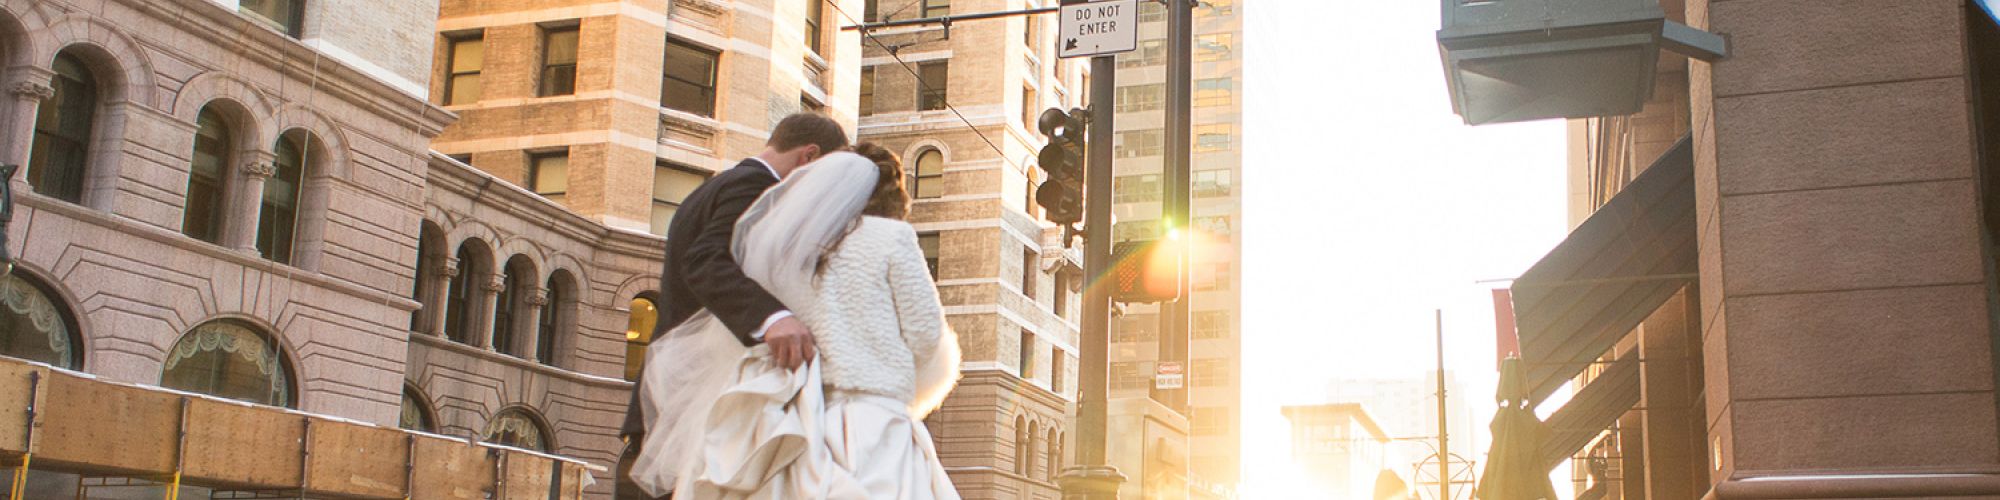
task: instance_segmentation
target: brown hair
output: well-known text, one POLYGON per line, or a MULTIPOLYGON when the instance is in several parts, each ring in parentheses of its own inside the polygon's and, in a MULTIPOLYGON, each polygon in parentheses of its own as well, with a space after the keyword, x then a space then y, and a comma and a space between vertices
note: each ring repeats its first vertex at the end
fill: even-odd
POLYGON ((845 148, 848 144, 846 133, 836 121, 824 115, 811 112, 802 112, 787 116, 777 124, 766 145, 780 151, 790 151, 806 145, 818 145, 822 155, 845 148))
POLYGON ((878 169, 878 176, 875 188, 862 214, 898 220, 906 219, 910 208, 910 198, 904 188, 904 171, 898 157, 887 149, 870 142, 862 142, 853 148, 854 152, 874 162, 878 169))

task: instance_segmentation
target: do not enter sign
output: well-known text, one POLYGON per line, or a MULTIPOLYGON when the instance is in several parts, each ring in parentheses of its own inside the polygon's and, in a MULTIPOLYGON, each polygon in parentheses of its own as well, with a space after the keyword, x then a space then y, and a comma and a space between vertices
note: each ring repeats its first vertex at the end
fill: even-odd
POLYGON ((1061 6, 1058 53, 1059 58, 1091 57, 1135 50, 1139 28, 1136 18, 1137 14, 1136 0, 1111 0, 1067 5, 1061 6))

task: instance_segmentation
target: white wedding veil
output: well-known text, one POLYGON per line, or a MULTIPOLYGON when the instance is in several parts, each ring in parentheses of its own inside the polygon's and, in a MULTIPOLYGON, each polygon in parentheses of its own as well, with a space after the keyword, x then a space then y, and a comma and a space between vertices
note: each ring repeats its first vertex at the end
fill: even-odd
MULTIPOLYGON (((818 307, 814 283, 819 259, 857 225, 880 175, 874 162, 854 153, 836 152, 803 167, 765 193, 738 219, 733 238, 732 253, 745 273, 797 315, 810 314, 818 307)), ((671 490, 679 473, 700 448, 701 431, 717 395, 733 382, 739 360, 752 352, 704 309, 651 344, 648 350, 640 401, 648 425, 645 443, 630 472, 635 482, 657 495, 671 490)), ((935 408, 957 379, 958 344, 947 327, 937 353, 928 353, 919 369, 917 416, 935 408)))

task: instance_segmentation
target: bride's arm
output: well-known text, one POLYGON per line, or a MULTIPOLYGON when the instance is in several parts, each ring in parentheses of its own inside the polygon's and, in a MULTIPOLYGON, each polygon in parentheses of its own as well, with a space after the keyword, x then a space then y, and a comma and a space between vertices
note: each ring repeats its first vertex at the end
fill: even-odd
POLYGON ((933 353, 942 334, 943 314, 934 282, 914 231, 906 226, 895 233, 898 237, 889 256, 888 275, 902 336, 920 365, 933 353))

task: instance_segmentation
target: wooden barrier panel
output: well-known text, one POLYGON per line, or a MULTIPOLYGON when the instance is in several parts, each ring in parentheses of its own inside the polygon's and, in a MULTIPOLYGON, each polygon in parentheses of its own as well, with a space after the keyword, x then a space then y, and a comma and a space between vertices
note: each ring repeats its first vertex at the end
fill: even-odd
POLYGON ((501 500, 547 500, 554 475, 554 460, 548 458, 520 452, 509 452, 503 456, 505 461, 501 500))
POLYGON ((83 470, 149 474, 167 474, 173 472, 179 443, 182 395, 101 382, 57 371, 50 371, 35 441, 35 464, 65 465, 83 470))
POLYGON ((306 421, 304 416, 271 407, 255 406, 191 397, 189 401, 186 447, 182 469, 185 482, 216 484, 265 489, 295 489, 301 486, 304 437, 306 421))
POLYGON ((365 426, 337 421, 313 419, 307 446, 311 459, 307 469, 306 488, 308 492, 366 498, 403 499, 408 480, 409 448, 410 434, 396 429, 365 426))
POLYGON ((45 398, 49 370, 44 367, 8 360, 0 363, 0 452, 19 454, 29 452, 27 409, 31 402, 45 398))
POLYGON ((415 477, 419 478, 413 486, 411 498, 431 500, 483 500, 494 485, 497 473, 496 460, 489 448, 471 445, 463 441, 421 435, 416 438, 415 477))

